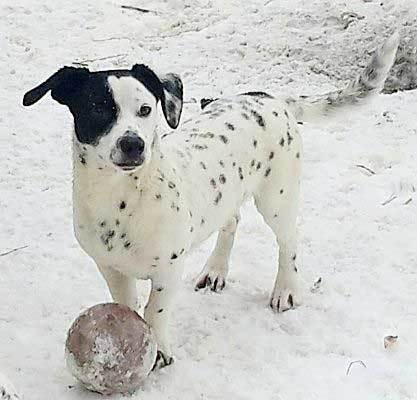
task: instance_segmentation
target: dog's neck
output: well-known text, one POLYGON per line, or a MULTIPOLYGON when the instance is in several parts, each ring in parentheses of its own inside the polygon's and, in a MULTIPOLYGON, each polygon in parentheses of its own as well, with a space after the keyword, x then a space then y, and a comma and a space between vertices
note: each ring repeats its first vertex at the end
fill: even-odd
POLYGON ((153 150, 151 160, 144 165, 138 170, 130 172, 122 172, 112 165, 109 160, 105 160, 92 153, 88 146, 81 144, 74 139, 73 144, 73 149, 74 191, 77 195, 87 199, 91 196, 101 193, 105 196, 115 191, 122 193, 128 190, 134 189, 143 192, 150 185, 154 185, 153 178, 164 170, 169 168, 168 161, 162 153, 159 145, 159 141, 156 142, 153 150))

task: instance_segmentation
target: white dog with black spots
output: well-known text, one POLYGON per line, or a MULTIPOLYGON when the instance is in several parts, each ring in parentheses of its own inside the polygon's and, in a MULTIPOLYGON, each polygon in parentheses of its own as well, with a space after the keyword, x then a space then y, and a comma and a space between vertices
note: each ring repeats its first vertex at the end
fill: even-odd
POLYGON ((74 118, 73 160, 74 176, 73 186, 74 224, 76 236, 81 246, 95 261, 108 286, 114 301, 135 308, 137 300, 136 279, 150 279, 152 284, 151 294, 145 310, 145 319, 151 326, 158 342, 157 366, 169 365, 173 361, 167 325, 172 309, 172 300, 178 287, 187 253, 215 232, 219 232, 216 246, 196 283, 196 289, 210 288, 217 292, 225 288, 230 255, 239 218, 239 209, 245 200, 253 197, 257 208, 276 236, 279 248, 277 276, 269 304, 274 311, 282 312, 299 304, 296 224, 301 177, 302 143, 297 124, 317 115, 323 115, 379 91, 394 60, 399 37, 395 33, 373 56, 369 65, 346 89, 313 98, 278 98, 263 92, 250 92, 232 97, 205 101, 201 112, 172 134, 160 136, 158 127, 158 102, 170 127, 177 128, 181 116, 183 97, 182 83, 178 75, 170 74, 160 78, 145 65, 136 65, 130 70, 120 70, 92 72, 84 68, 64 67, 24 96, 24 105, 33 105, 50 90, 53 99, 68 107, 74 118))

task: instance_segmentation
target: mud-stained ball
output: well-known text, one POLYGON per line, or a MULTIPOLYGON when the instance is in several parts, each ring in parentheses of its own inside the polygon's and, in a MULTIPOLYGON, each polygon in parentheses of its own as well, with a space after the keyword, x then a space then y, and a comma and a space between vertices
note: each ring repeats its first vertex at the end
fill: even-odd
POLYGON ((75 320, 68 333, 66 344, 66 358, 67 366, 72 375, 76 378, 88 389, 99 393, 108 395, 117 393, 128 394, 132 393, 140 387, 150 372, 156 359, 157 345, 149 327, 143 319, 135 312, 126 306, 113 303, 95 305, 83 313, 75 320))

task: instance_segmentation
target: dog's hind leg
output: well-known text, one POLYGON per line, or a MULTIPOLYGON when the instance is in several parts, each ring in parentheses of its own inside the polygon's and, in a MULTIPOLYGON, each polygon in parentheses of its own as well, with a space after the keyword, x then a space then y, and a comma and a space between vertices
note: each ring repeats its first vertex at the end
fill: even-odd
POLYGON ((288 179, 271 179, 255 197, 255 203, 259 211, 263 216, 266 223, 270 226, 276 237, 279 248, 279 261, 278 272, 272 294, 270 300, 270 307, 277 312, 281 312, 292 308, 300 303, 298 288, 298 271, 296 265, 296 257, 297 233, 296 224, 298 209, 299 185, 300 171, 297 167, 292 170, 291 176, 285 177, 288 179))
POLYGON ((219 232, 216 245, 205 266, 197 280, 195 289, 198 290, 208 287, 213 291, 217 292, 223 290, 225 286, 229 267, 229 260, 234 241, 235 234, 240 217, 238 212, 219 232))
POLYGON ((99 269, 106 282, 114 302, 126 305, 130 307, 131 309, 136 310, 138 297, 137 296, 136 279, 126 276, 122 274, 116 270, 108 267, 98 266, 99 269))

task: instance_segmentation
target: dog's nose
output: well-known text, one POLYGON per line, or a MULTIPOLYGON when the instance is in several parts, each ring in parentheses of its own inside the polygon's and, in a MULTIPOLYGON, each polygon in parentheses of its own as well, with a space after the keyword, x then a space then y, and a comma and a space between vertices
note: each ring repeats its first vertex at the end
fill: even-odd
POLYGON ((128 130, 123 136, 119 138, 117 143, 122 152, 130 159, 137 159, 143 153, 145 145, 144 141, 136 134, 128 130))

